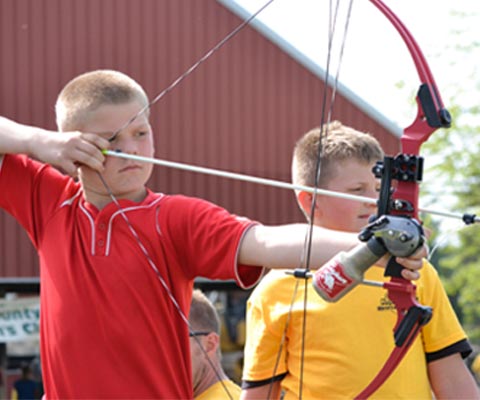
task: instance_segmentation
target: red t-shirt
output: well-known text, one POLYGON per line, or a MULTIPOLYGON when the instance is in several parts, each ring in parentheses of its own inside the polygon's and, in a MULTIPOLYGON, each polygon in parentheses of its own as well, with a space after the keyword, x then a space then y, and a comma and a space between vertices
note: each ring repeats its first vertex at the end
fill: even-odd
MULTIPOLYGON (((27 231, 39 254, 41 270, 41 350, 43 379, 47 398, 162 398, 175 399, 192 397, 191 371, 187 327, 116 205, 112 202, 100 211, 84 200, 80 185, 49 166, 38 163, 24 156, 5 155, 0 169, 0 206, 14 216, 27 231)), ((140 203, 124 200, 119 201, 123 210, 184 315, 188 315, 194 277, 201 276, 213 279, 236 279, 243 288, 254 285, 263 271, 258 267, 236 266, 238 243, 252 222, 237 218, 224 210, 203 200, 181 196, 170 196, 148 192, 146 199, 140 203)))

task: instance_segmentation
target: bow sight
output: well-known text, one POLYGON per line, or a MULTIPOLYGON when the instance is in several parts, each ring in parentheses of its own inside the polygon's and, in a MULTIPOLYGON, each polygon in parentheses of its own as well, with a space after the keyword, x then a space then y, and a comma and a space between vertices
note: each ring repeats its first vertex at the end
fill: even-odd
POLYGON ((392 180, 407 182, 418 183, 422 181, 423 173, 423 157, 415 155, 408 155, 403 153, 393 157, 389 156, 385 156, 383 161, 378 161, 372 170, 375 177, 381 179, 380 195, 378 202, 378 216, 393 213, 408 213, 410 216, 414 211, 414 205, 409 201, 402 199, 398 199, 392 200, 392 180))

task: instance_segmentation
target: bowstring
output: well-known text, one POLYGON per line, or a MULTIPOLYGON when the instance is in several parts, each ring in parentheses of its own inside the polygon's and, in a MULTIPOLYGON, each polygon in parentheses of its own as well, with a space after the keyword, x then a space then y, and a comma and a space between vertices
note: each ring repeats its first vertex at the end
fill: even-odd
MULTIPOLYGON (((320 183, 321 171, 321 163, 323 151, 323 140, 328 134, 328 125, 331 121, 338 86, 340 70, 343 58, 346 40, 353 4, 353 0, 350 0, 348 7, 346 21, 342 37, 337 68, 334 81, 332 85, 332 92, 329 103, 327 94, 330 80, 330 71, 332 56, 333 42, 336 30, 336 26, 338 19, 340 0, 337 0, 335 7, 332 4, 332 0, 330 0, 328 21, 329 25, 328 36, 327 56, 324 83, 324 88, 322 100, 320 130, 315 171, 314 183, 312 197, 312 202, 309 215, 309 225, 305 236, 304 249, 301 255, 300 266, 303 266, 304 276, 310 271, 311 249, 312 250, 314 218, 316 203, 320 183), (327 113, 327 104, 329 105, 327 113), (326 131, 323 130, 326 125, 326 131)), ((275 362, 271 380, 267 394, 267 399, 270 399, 273 389, 274 381, 280 361, 280 357, 286 340, 286 334, 292 318, 294 304, 299 288, 299 278, 295 283, 291 301, 275 362)), ((302 324, 302 335, 300 368, 299 381, 299 400, 303 398, 303 383, 305 351, 308 295, 308 279, 304 277, 303 313, 302 324)))
POLYGON ((461 224, 457 224, 457 225, 450 228, 451 229, 443 230, 442 232, 437 238, 434 245, 428 253, 428 255, 427 260, 431 262, 432 262, 434 254, 441 248, 444 246, 448 239, 449 239, 455 234, 460 233, 463 229, 467 227, 469 225, 461 224))
MULTIPOLYGON (((266 8, 275 0, 268 0, 264 5, 239 25, 209 50, 197 61, 162 91, 158 95, 111 135, 108 139, 110 143, 125 129, 129 126, 140 116, 176 87, 187 77, 192 73, 203 63, 234 37, 266 8)), ((123 209, 107 183, 99 171, 97 173, 100 179, 107 192, 119 211, 142 252, 145 256, 149 265, 155 273, 158 279, 181 318, 186 324, 190 332, 193 332, 191 325, 179 305, 168 285, 163 278, 145 246, 142 243, 138 234, 130 222, 123 209)), ((230 400, 234 400, 232 396, 222 379, 220 373, 209 356, 206 350, 201 343, 200 339, 193 335, 196 342, 205 356, 207 360, 230 400)), ((167 266, 168 265, 162 242, 160 240, 162 248, 162 256, 167 266)))
POLYGON ((136 114, 121 127, 116 131, 112 135, 108 140, 113 141, 121 131, 130 125, 143 113, 151 108, 155 104, 176 87, 202 64, 248 25, 253 20, 275 0, 268 0, 267 2, 229 33, 215 45, 210 49, 199 59, 190 66, 185 72, 175 79, 162 91, 156 96, 136 114))
MULTIPOLYGON (((120 215, 121 215, 140 249, 146 258, 150 267, 155 274, 180 317, 187 326, 189 333, 193 333, 194 330, 188 319, 183 312, 181 308, 166 282, 163 278, 155 263, 144 245, 140 239, 138 233, 129 220, 120 204, 103 177, 98 171, 97 173, 102 183, 105 187, 110 197, 119 210, 120 215)), ((209 365, 213 370, 218 380, 227 394, 230 400, 235 400, 223 381, 220 371, 217 369, 200 340, 196 335, 192 336, 206 358, 209 365)), ((168 266, 168 264, 162 239, 160 240, 161 254, 165 264, 168 266)))
MULTIPOLYGON (((353 3, 353 0, 349 1, 345 25, 341 40, 340 51, 329 104, 327 95, 330 79, 330 70, 332 59, 332 52, 339 12, 340 0, 337 0, 334 11, 332 1, 330 0, 329 5, 329 22, 327 56, 324 83, 319 137, 314 182, 314 191, 312 195, 312 201, 310 209, 309 226, 305 242, 306 249, 305 274, 310 271, 311 256, 313 237, 313 231, 318 192, 320 184, 322 167, 323 143, 329 133, 328 131, 333 112, 337 90, 348 30, 353 3)), ((302 336, 299 391, 299 399, 301 400, 303 395, 303 384, 306 334, 307 322, 308 284, 308 278, 304 278, 304 285, 303 311, 302 326, 302 336)))
POLYGON ((321 172, 321 166, 323 150, 323 142, 328 134, 328 126, 331 121, 339 81, 340 69, 342 63, 348 30, 352 8, 353 0, 350 0, 344 29, 341 43, 337 69, 332 87, 332 94, 328 103, 327 93, 330 80, 331 57, 335 32, 335 28, 337 21, 339 9, 339 4, 340 0, 337 0, 334 14, 332 16, 332 6, 330 1, 329 30, 329 35, 325 75, 324 80, 325 84, 323 93, 319 139, 318 143, 314 182, 314 190, 312 194, 312 202, 310 210, 308 237, 306 241, 306 257, 305 268, 308 272, 310 268, 311 251, 313 236, 313 224, 317 198, 320 184, 321 172), (329 103, 328 112, 326 111, 327 107, 329 103), (325 131, 325 125, 327 128, 325 131))

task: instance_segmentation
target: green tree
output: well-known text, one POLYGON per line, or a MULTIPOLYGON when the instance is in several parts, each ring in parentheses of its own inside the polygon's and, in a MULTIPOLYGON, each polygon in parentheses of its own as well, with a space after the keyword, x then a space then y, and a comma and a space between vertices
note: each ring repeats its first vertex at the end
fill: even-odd
MULTIPOLYGON (((480 142, 480 126, 478 122, 480 115, 480 108, 476 106, 465 108, 456 105, 450 107, 454 122, 451 129, 437 131, 424 146, 426 157, 435 161, 428 169, 422 189, 428 198, 438 200, 444 198, 449 200, 446 205, 454 211, 476 213, 480 212, 480 165, 477 153, 480 142)), ((442 241, 442 232, 447 224, 436 222, 434 226, 437 233, 432 238, 434 242, 441 241, 440 246, 432 261, 437 268, 453 305, 461 322, 474 343, 480 346, 480 225, 470 225, 446 236, 447 240, 442 241)), ((435 205, 445 206, 442 200, 435 205)), ((453 97, 450 103, 455 104, 453 97)))

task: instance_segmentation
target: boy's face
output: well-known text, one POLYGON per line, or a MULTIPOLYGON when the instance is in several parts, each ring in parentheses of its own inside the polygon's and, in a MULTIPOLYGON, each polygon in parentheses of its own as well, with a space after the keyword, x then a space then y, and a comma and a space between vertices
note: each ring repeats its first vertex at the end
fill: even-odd
MULTIPOLYGON (((110 189, 116 197, 139 201, 145 196, 145 185, 151 174, 153 165, 114 157, 107 157, 104 165, 105 169, 102 174, 110 189)), ((142 105, 135 101, 127 103, 115 105, 102 105, 89 117, 87 123, 81 128, 85 132, 97 133, 108 139, 142 109, 142 105)), ((110 150, 120 150, 125 153, 149 157, 154 155, 153 134, 147 115, 143 113, 117 135, 111 143, 110 150)), ((96 172, 86 167, 80 167, 80 179, 90 202, 102 202, 102 198, 109 197, 107 191, 96 172)))
MULTIPOLYGON (((359 232, 368 222, 369 217, 376 213, 376 206, 373 204, 324 196, 318 196, 314 224, 331 229, 352 232, 359 232)), ((334 191, 361 196, 372 198, 377 197, 380 184, 379 180, 375 178, 372 172, 372 168, 375 163, 370 164, 353 159, 340 162, 335 166, 335 170, 331 178, 323 188, 334 191)))
POLYGON ((209 334, 197 336, 196 338, 190 337, 190 350, 192 369, 192 377, 194 390, 196 390, 205 378, 205 376, 209 376, 207 371, 211 371, 212 367, 207 359, 216 360, 216 353, 219 346, 219 336, 214 332, 210 332, 209 334))
MULTIPOLYGON (((193 387, 196 388, 199 384, 202 378, 203 374, 203 369, 205 368, 204 364, 204 360, 205 356, 195 338, 190 337, 190 353, 191 357, 192 373, 193 387)), ((203 347, 204 338, 199 335, 198 339, 201 343, 203 347)))

